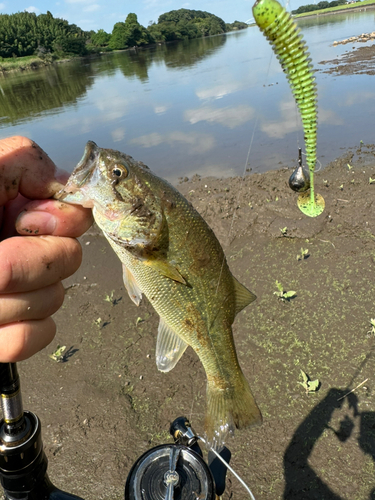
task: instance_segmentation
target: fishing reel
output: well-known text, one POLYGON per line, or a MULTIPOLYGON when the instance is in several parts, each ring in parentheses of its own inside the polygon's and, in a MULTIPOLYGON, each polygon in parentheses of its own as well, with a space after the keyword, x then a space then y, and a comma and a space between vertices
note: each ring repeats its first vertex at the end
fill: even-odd
MULTIPOLYGON (((170 425, 170 432, 174 439, 173 443, 161 445, 149 450, 136 460, 127 477, 125 488, 125 500, 218 500, 224 491, 227 468, 239 480, 250 495, 251 500, 255 500, 250 489, 229 465, 231 453, 225 446, 219 452, 209 446, 203 438, 195 433, 186 417, 179 417, 170 425), (198 441, 204 442, 209 450, 206 464, 198 441)), ((5 500, 83 500, 82 498, 62 491, 53 485, 47 474, 48 461, 43 449, 40 420, 33 412, 23 410, 20 383, 16 363, 0 363, 0 401, 3 417, 0 421, 0 483, 3 488, 5 500)))
MULTIPOLYGON (((125 500, 214 500, 223 493, 225 486, 225 477, 228 464, 224 465, 216 456, 229 463, 230 451, 224 447, 219 454, 213 451, 208 454, 209 466, 205 463, 198 441, 199 437, 195 434, 186 418, 180 416, 171 424, 170 431, 174 439, 174 443, 158 446, 147 451, 135 463, 129 473, 125 487, 125 500)), ((0 364, 0 400, 3 417, 0 422, 0 480, 6 500, 84 500, 79 497, 60 490, 52 484, 47 474, 48 461, 43 449, 40 420, 33 412, 23 410, 20 383, 16 363, 0 364)))
MULTIPOLYGON (((175 443, 158 446, 147 451, 134 464, 127 478, 125 489, 125 500, 186 500, 190 499, 209 500, 215 500, 224 493, 225 483, 226 467, 215 455, 212 451, 208 452, 208 466, 204 460, 201 449, 198 444, 199 437, 193 431, 188 420, 184 417, 179 417, 171 424, 170 432, 174 439, 175 443)), ((219 454, 228 463, 230 458, 230 451, 224 447, 219 454)))

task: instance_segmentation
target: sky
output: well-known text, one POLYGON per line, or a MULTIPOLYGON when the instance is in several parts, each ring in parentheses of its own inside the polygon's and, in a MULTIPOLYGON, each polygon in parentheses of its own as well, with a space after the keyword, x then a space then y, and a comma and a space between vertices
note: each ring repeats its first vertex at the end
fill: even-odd
MULTIPOLYGON (((153 0, 61 0, 57 1, 45 0, 0 0, 0 14, 10 14, 23 11, 35 12, 36 14, 45 13, 49 10, 53 16, 65 19, 71 24, 75 24, 85 30, 94 30, 103 29, 108 32, 112 32, 113 25, 117 22, 124 21, 129 13, 135 13, 141 25, 147 27, 151 21, 157 22, 159 16, 166 12, 182 8, 206 11, 216 15, 221 18, 227 23, 231 23, 236 20, 245 22, 252 18, 251 10, 254 0, 153 0)), ((310 3, 314 3, 313 0, 290 0, 291 4, 288 10, 310 3)))

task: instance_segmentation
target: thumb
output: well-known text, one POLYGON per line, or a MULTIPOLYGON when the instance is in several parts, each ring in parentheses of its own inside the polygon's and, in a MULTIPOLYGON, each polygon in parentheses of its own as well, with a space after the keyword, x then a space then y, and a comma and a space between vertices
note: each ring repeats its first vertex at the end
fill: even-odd
POLYGON ((19 234, 24 235, 49 235, 60 236, 77 237, 83 234, 91 225, 93 221, 91 209, 86 209, 80 206, 69 205, 56 200, 50 200, 34 201, 30 202, 23 207, 24 209, 19 215, 16 221, 16 229, 19 234))

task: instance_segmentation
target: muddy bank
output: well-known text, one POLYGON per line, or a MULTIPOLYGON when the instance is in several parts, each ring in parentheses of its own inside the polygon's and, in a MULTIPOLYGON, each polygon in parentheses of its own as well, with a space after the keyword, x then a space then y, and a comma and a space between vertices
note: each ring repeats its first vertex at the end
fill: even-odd
MULTIPOLYGON (((316 189, 326 200, 326 210, 316 219, 305 218, 296 206, 296 195, 286 186, 291 169, 228 179, 195 177, 177 186, 210 224, 224 247, 233 274, 258 296, 257 300, 238 315, 234 324, 234 334, 239 360, 263 414, 264 422, 261 427, 240 431, 227 443, 232 452, 232 466, 251 487, 256 499, 370 499, 375 489, 375 416, 374 355, 375 337, 370 320, 375 317, 373 290, 375 271, 375 183, 375 145, 362 145, 346 153, 316 175, 316 189), (302 385, 301 370, 320 382, 320 391, 308 395, 302 385), (276 279, 286 290, 295 290, 296 298, 284 302, 276 297, 276 279), (348 396, 344 395, 368 378, 367 382, 348 396)), ((44 444, 49 461, 49 474, 56 485, 88 500, 122 500, 124 482, 133 462, 149 448, 171 440, 168 433, 169 423, 178 416, 187 415, 198 433, 202 433, 205 404, 205 373, 195 353, 189 348, 172 372, 166 374, 156 371, 155 348, 158 318, 146 300, 137 308, 129 299, 122 283, 120 262, 98 231, 93 228, 81 238, 84 253, 83 264, 77 273, 65 282, 66 298, 63 308, 54 316, 58 326, 58 336, 49 347, 31 359, 19 364, 25 407, 37 413, 42 420, 44 444), (67 346, 63 362, 55 362, 49 356, 59 344, 67 346)), ((246 498, 242 486, 229 473, 224 500, 246 498)))
POLYGON ((336 59, 319 61, 319 65, 327 65, 326 69, 319 68, 318 70, 327 73, 342 75, 364 74, 369 75, 375 75, 375 44, 357 48, 354 45, 351 50, 336 59))

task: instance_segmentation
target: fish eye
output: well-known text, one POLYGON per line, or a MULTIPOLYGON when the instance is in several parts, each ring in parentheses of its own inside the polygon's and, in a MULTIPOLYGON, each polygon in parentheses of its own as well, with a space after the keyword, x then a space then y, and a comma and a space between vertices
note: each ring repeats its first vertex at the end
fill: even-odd
POLYGON ((127 177, 128 173, 127 169, 122 165, 115 165, 112 169, 112 175, 115 181, 117 182, 122 179, 126 177, 127 177))

